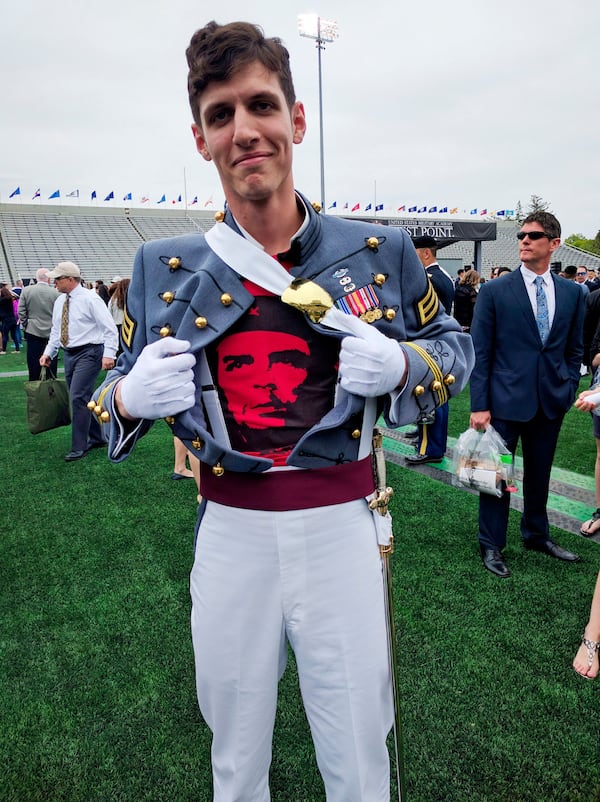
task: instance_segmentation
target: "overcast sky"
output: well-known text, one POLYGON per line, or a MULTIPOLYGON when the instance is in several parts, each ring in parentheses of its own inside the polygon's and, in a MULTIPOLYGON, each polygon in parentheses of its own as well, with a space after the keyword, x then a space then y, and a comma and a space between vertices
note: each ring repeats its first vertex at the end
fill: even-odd
POLYGON ((319 122, 317 52, 313 41, 298 36, 297 14, 312 11, 339 24, 339 38, 322 52, 326 204, 384 203, 386 211, 416 205, 456 208, 468 219, 471 209, 494 211, 528 205, 532 194, 541 196, 561 220, 564 237, 578 231, 592 238, 600 228, 600 161, 597 156, 600 127, 600 61, 597 36, 600 29, 599 0, 505 0, 495 3, 478 0, 436 0, 397 3, 320 0, 316 6, 297 0, 228 0, 227 4, 185 0, 104 0, 98 3, 64 0, 21 0, 4 4, 0 16, 0 201, 20 186, 20 202, 29 202, 39 187, 42 201, 58 188, 63 196, 78 188, 82 204, 95 188, 100 202, 112 190, 118 203, 131 191, 134 205, 147 195, 153 207, 164 192, 168 202, 187 190, 188 202, 196 194, 201 208, 210 197, 218 208, 223 200, 215 170, 196 153, 190 130, 191 117, 187 101, 185 49, 193 31, 214 17, 219 23, 243 19, 260 24, 268 35, 282 37, 290 52, 298 99, 304 102, 309 126, 305 142, 295 149, 295 185, 312 199, 320 199, 319 122))

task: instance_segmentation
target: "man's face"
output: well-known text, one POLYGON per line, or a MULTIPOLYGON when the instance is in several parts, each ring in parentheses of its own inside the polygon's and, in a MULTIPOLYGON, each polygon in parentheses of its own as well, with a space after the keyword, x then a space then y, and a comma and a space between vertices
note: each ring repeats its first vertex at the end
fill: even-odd
POLYGON ((69 293, 76 285, 75 279, 71 277, 59 277, 54 279, 54 283, 57 290, 62 293, 69 293))
POLYGON ((310 354, 307 343, 296 335, 266 331, 256 331, 234 334, 225 338, 217 347, 218 363, 217 380, 225 395, 229 409, 237 424, 254 429, 265 429, 271 427, 284 427, 289 410, 297 401, 299 388, 306 381, 308 373, 306 365, 310 354))
POLYGON ((197 149, 205 160, 214 161, 226 196, 230 204, 237 199, 244 201, 260 201, 268 199, 279 191, 293 191, 292 166, 293 145, 302 142, 306 128, 303 105, 298 102, 289 110, 277 76, 257 61, 242 68, 227 81, 210 83, 200 96, 200 112, 201 126, 192 124, 197 149))
MULTIPOLYGON (((534 271, 545 272, 549 264, 551 255, 560 246, 560 238, 549 239, 546 235, 540 238, 533 240, 528 237, 518 240, 519 254, 520 260, 525 266, 534 271)), ((539 232, 545 233, 543 227, 538 222, 524 223, 521 229, 521 233, 539 232)))
POLYGON ((596 278, 595 271, 592 269, 587 269, 587 276, 588 280, 593 280, 596 278))
POLYGON ((587 270, 584 268, 578 267, 577 270, 576 277, 576 281, 579 283, 583 283, 586 281, 587 277, 587 270))

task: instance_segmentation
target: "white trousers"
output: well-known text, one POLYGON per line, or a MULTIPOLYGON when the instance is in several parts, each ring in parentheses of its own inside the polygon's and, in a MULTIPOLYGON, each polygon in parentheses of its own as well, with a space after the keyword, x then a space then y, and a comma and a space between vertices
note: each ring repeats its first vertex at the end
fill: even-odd
POLYGON ((191 573, 192 628, 199 707, 213 734, 212 759, 215 802, 269 802, 268 780, 278 684, 286 665, 287 641, 295 653, 302 695, 328 802, 387 802, 389 798, 389 759, 385 740, 393 721, 381 563, 372 515, 363 499, 348 503, 300 511, 270 512, 236 509, 208 502, 198 533, 194 566, 191 573))

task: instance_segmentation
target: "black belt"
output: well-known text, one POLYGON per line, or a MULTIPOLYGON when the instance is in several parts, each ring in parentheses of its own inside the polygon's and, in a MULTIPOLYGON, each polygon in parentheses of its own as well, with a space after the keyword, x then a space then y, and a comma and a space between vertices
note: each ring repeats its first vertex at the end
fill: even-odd
POLYGON ((79 346, 70 348, 66 346, 63 350, 67 353, 71 354, 76 353, 88 348, 93 348, 103 345, 100 343, 90 343, 79 346))

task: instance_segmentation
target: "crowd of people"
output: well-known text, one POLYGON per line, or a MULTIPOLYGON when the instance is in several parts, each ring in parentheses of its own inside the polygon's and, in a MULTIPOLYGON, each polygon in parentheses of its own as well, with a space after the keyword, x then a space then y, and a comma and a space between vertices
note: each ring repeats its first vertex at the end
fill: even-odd
MULTIPOLYGON (((520 439, 524 469, 521 532, 524 547, 572 564, 580 559, 550 538, 547 505, 550 470, 563 417, 575 400, 583 354, 584 292, 550 270, 550 258, 560 243, 560 223, 544 211, 526 216, 518 235, 520 266, 496 269, 484 285, 473 268, 463 271, 457 284, 437 263, 437 241, 423 237, 413 243, 401 228, 382 233, 367 223, 323 215, 294 187, 291 154, 307 132, 304 106, 296 99, 286 46, 249 23, 210 23, 193 35, 186 53, 193 137, 200 156, 216 165, 227 206, 208 234, 145 242, 137 254, 129 287, 117 276, 113 289, 86 291, 78 265, 62 261, 45 277, 56 285, 47 340, 37 362, 49 368, 61 347, 73 408, 72 447, 65 460, 80 460, 94 446, 107 446, 110 461, 124 461, 157 419, 165 419, 174 435, 174 479, 198 477, 202 488, 190 585, 198 705, 213 735, 211 754, 215 800, 266 800, 278 682, 284 670, 288 645, 293 649, 319 768, 329 800, 389 800, 389 760, 386 738, 394 722, 394 666, 382 570, 392 545, 389 494, 372 435, 379 414, 390 428, 417 424, 415 456, 407 463, 440 462, 446 449, 449 400, 471 381, 471 428, 495 427, 513 454, 520 439), (93 388, 102 369, 108 373, 95 392, 93 388)), ((483 567, 500 579, 511 576, 503 552, 506 543, 510 498, 505 489, 500 497, 480 492, 478 540, 483 567)), ((572 666, 590 680, 598 674, 600 578, 582 641, 572 666)), ((589 390, 576 403, 585 412, 600 403, 589 390)), ((597 512, 581 534, 594 534, 600 523, 600 491, 597 512)))

